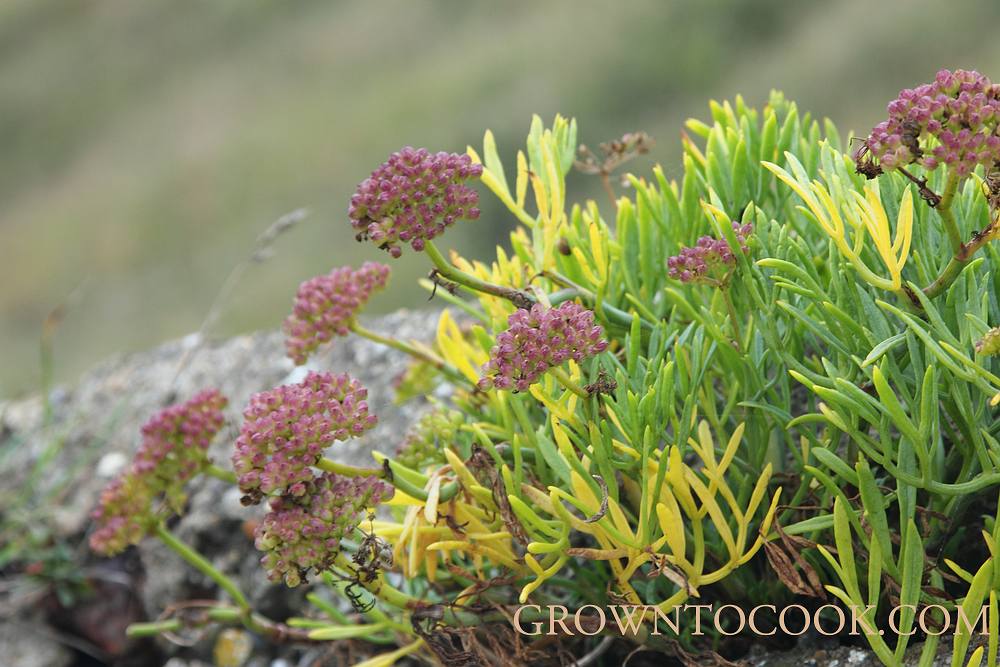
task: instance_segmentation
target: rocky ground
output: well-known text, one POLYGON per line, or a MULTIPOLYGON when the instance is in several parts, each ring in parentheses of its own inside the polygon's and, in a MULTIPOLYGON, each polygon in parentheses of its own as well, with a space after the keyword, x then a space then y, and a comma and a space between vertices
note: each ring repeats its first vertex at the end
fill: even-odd
MULTIPOLYGON (((344 646, 332 649, 272 647, 239 633, 196 638, 193 647, 161 641, 125 642, 123 629, 128 623, 155 618, 174 601, 215 597, 215 588, 153 539, 116 560, 102 560, 89 555, 85 543, 88 515, 105 483, 127 463, 138 443, 138 427, 156 410, 206 387, 217 387, 230 399, 228 427, 213 446, 212 458, 225 464, 240 421, 239 412, 251 394, 297 378, 306 371, 295 368, 284 355, 281 335, 271 331, 202 345, 194 336, 146 352, 110 359, 70 386, 57 388, 46 401, 39 397, 0 404, 0 618, 0 664, 12 667, 80 667, 98 665, 193 667, 212 664, 213 651, 250 642, 252 657, 244 664, 256 667, 299 667, 342 664, 344 646)), ((236 490, 215 479, 201 479, 191 485, 190 510, 173 528, 177 535, 195 546, 225 572, 237 574, 243 590, 252 592, 255 607, 273 618, 283 618, 298 608, 302 593, 266 582, 246 527, 261 511, 242 507, 236 490)), ((427 405, 422 399, 395 406, 393 383, 406 364, 402 354, 352 336, 316 357, 309 367, 353 374, 369 388, 371 410, 380 417, 379 425, 363 438, 331 448, 332 456, 348 463, 369 464, 371 450, 393 451, 402 434, 427 405)), ((771 667, 860 667, 878 664, 868 651, 805 639, 789 652, 753 653, 746 663, 771 667)), ((435 313, 402 311, 367 323, 370 328, 402 338, 428 339, 434 331, 435 313)), ((216 653, 215 664, 237 664, 216 653)))

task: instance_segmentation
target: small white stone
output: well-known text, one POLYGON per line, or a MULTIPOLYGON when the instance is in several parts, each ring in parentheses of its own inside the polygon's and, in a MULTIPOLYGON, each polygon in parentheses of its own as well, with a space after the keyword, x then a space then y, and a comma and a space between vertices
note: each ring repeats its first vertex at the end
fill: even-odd
POLYGON ((853 649, 848 656, 848 663, 852 665, 860 664, 865 662, 867 657, 865 652, 855 649, 853 649))
POLYGON ((247 511, 241 501, 243 494, 238 487, 229 487, 223 494, 219 506, 220 513, 225 517, 231 519, 245 519, 247 516, 247 511))
POLYGON ((97 475, 102 478, 111 478, 124 468, 128 461, 128 457, 124 454, 120 452, 112 452, 103 456, 98 463, 96 469, 97 475))
POLYGON ((202 335, 198 332, 194 332, 185 336, 181 340, 181 345, 183 349, 191 349, 196 347, 202 342, 202 335))

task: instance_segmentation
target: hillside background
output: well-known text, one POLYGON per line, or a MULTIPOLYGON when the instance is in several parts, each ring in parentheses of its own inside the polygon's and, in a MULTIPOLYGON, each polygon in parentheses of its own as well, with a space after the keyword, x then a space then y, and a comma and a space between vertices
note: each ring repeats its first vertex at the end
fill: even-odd
MULTIPOLYGON (((656 161, 676 175, 680 125, 687 116, 707 116, 707 101, 740 94, 759 106, 773 87, 846 130, 868 131, 900 88, 930 79, 939 67, 968 67, 1000 78, 1000 4, 993 0, 831 0, 496 2, 418 1, 336 2, 224 0, 195 4, 163 0, 6 0, 0 4, 0 397, 22 394, 41 387, 40 340, 45 316, 60 305, 61 321, 51 336, 55 380, 69 379, 107 355, 146 347, 197 330, 229 271, 252 251, 255 237, 283 213, 306 206, 311 217, 279 239, 272 259, 249 270, 223 307, 213 336, 278 326, 300 281, 337 265, 382 258, 373 247, 353 243, 345 214, 349 193, 388 153, 406 143, 459 152, 493 128, 505 160, 521 145, 532 112, 548 120, 557 112, 578 118, 583 143, 593 144, 641 128, 658 140, 652 155, 629 168, 642 174, 656 161)), ((494 206, 478 222, 461 224, 447 235, 447 245, 486 258, 509 230, 509 218, 494 206)), ((394 288, 373 302, 373 312, 426 302, 414 279, 427 272, 426 260, 410 253, 394 264, 394 288)), ((579 198, 599 194, 591 178, 578 174, 571 185, 579 198)))

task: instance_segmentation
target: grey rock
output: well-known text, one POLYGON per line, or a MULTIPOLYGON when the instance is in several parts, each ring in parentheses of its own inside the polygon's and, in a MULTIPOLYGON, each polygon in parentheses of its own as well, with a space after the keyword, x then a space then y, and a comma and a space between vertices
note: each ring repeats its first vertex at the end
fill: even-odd
MULTIPOLYGON (((307 369, 297 368, 285 356, 281 332, 264 332, 201 345, 192 337, 170 342, 150 351, 111 358, 84 376, 75 384, 51 393, 48 407, 41 396, 0 404, 0 502, 29 488, 37 499, 54 493, 49 528, 55 537, 74 541, 87 531, 90 514, 104 486, 132 457, 140 441, 140 426, 162 407, 187 398, 203 388, 215 387, 228 397, 227 424, 209 451, 213 461, 228 469, 232 445, 239 430, 242 409, 252 394, 299 378, 307 369), (35 462, 51 458, 41 475, 31 475, 35 462)), ((235 573, 244 591, 265 607, 288 613, 303 609, 302 592, 270 584, 263 574, 246 523, 262 516, 262 507, 243 508, 237 490, 214 478, 198 478, 189 485, 189 507, 185 515, 171 525, 173 531, 227 573, 235 573)), ((427 401, 418 398, 401 405, 394 404, 394 381, 405 369, 409 359, 401 353, 356 336, 338 339, 311 360, 308 369, 350 373, 368 387, 371 412, 379 416, 379 424, 363 437, 331 447, 327 456, 348 464, 373 465, 371 450, 393 451, 408 427, 427 408, 427 401)), ((147 540, 139 546, 145 577, 142 595, 147 614, 153 619, 173 601, 218 594, 215 586, 156 540, 147 540)), ((436 329, 437 311, 400 311, 365 323, 370 329, 399 338, 430 341, 436 329)), ((3 664, 56 665, 55 658, 38 658, 28 662, 3 664)), ((47 642, 16 637, 37 651, 47 642)), ((58 655, 60 646, 49 646, 52 656, 58 655)))
POLYGON ((22 619, 21 622, 0 621, 0 655, 2 655, 2 664, 12 667, 66 667, 72 663, 73 657, 71 651, 58 641, 39 619, 22 619))

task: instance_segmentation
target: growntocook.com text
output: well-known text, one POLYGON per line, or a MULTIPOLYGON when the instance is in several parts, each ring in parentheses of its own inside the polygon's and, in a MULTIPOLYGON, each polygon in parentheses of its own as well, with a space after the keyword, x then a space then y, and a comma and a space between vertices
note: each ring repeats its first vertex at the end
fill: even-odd
MULTIPOLYGON (((676 636, 690 626, 693 635, 703 635, 708 628, 724 635, 730 636, 748 632, 762 637, 781 633, 794 636, 805 634, 811 630, 823 635, 885 635, 887 629, 877 627, 872 619, 876 608, 853 606, 846 608, 828 604, 811 611, 803 605, 759 605, 747 610, 736 605, 684 604, 668 613, 653 605, 585 605, 572 612, 562 605, 525 605, 518 607, 512 619, 514 630, 523 635, 595 635, 605 632, 618 632, 624 636, 648 632, 653 635, 668 634, 676 636)), ((953 633, 988 635, 988 606, 983 606, 974 619, 961 608, 950 609, 937 605, 922 606, 901 605, 891 609, 885 622, 892 634, 912 635, 921 632, 932 636, 953 633)))

